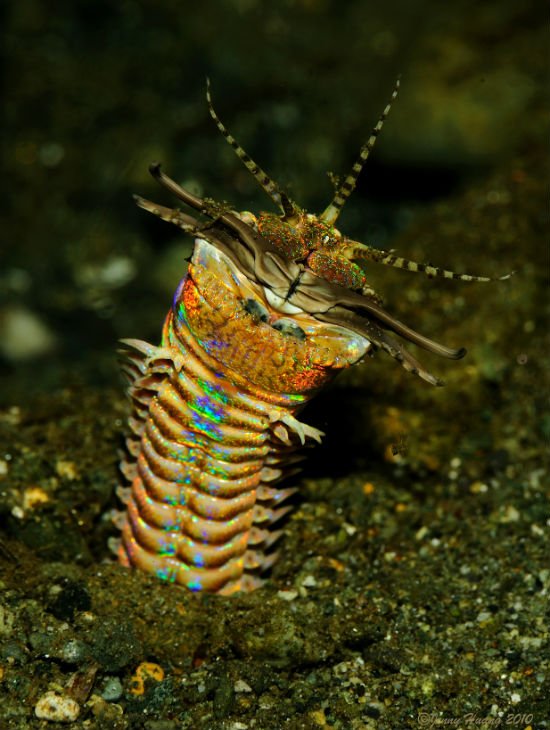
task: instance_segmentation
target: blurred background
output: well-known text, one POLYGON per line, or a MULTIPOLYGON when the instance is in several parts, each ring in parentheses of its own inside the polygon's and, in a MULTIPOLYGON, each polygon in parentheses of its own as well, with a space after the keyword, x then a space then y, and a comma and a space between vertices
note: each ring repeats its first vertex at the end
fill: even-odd
MULTIPOLYGON (((352 238, 388 248, 396 236, 438 201, 452 199, 511 159, 541 149, 546 69, 544 6, 531 0, 385 2, 318 0, 224 0, 192 4, 174 0, 79 0, 51 5, 41 0, 2 3, 3 126, 2 227, 0 250, 0 398, 3 402, 64 385, 117 383, 116 342, 119 337, 137 337, 156 342, 173 292, 184 272, 191 243, 179 231, 135 208, 132 192, 173 205, 147 174, 150 161, 160 161, 171 176, 198 194, 230 202, 236 209, 258 211, 272 205, 212 124, 205 101, 205 78, 209 77, 218 114, 243 146, 298 203, 315 213, 323 209, 333 194, 327 171, 345 175, 390 96, 397 76, 402 75, 401 93, 338 226, 352 238)), ((439 248, 435 231, 413 251, 399 250, 404 256, 416 254, 439 265, 497 275, 517 266, 520 259, 484 261, 439 248)), ((408 275, 392 272, 399 296, 408 275)), ((399 300, 389 308, 399 314, 399 300)))

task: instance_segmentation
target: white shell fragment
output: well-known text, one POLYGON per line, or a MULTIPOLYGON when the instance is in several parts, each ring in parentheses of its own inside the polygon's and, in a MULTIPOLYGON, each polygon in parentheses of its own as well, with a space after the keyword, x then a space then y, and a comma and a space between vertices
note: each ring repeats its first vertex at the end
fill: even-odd
POLYGON ((75 721, 79 715, 80 707, 78 703, 73 699, 67 696, 54 691, 48 691, 40 697, 35 707, 35 715, 40 719, 44 719, 53 722, 62 722, 66 723, 75 721))

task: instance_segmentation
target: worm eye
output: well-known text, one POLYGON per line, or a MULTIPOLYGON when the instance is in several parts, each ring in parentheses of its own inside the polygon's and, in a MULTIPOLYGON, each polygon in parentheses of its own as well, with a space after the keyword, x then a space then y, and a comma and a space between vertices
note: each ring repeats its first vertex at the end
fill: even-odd
POLYGON ((244 308, 253 318, 262 322, 267 322, 269 318, 268 312, 266 308, 256 300, 251 298, 244 299, 244 308))
POLYGON ((277 330, 282 334, 294 337, 299 341, 303 341, 306 339, 306 335, 304 331, 292 320, 283 318, 278 320, 273 324, 273 328, 277 330))

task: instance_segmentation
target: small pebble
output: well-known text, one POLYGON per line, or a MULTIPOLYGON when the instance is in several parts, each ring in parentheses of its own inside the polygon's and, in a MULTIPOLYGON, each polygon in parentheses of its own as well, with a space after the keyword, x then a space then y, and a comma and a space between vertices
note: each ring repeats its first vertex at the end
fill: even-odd
POLYGON ((243 693, 241 692, 247 693, 252 692, 252 689, 248 683, 241 679, 240 679, 235 682, 234 689, 235 693, 243 693))
POLYGON ((488 490, 488 485, 480 481, 476 481, 471 484, 469 489, 472 494, 482 493, 486 493, 488 490))
POLYGON ((49 500, 49 495, 39 486, 30 486, 23 491, 22 508, 24 512, 32 510, 39 505, 47 503, 49 500))
POLYGON ((118 700, 122 696, 123 690, 121 682, 118 677, 108 677, 105 682, 101 694, 102 698, 107 701, 114 701, 118 700))
POLYGON ((429 531, 427 527, 423 526, 416 532, 415 537, 417 540, 421 540, 427 535, 429 531))
POLYGON ((518 521, 520 517, 519 511, 512 505, 507 505, 504 510, 500 517, 499 522, 504 524, 518 521))
POLYGON ((76 720, 80 711, 80 707, 76 701, 66 696, 53 691, 49 691, 40 697, 35 707, 35 715, 40 719, 44 719, 53 722, 72 722, 76 720))
POLYGON ((0 311, 0 350, 7 359, 15 362, 32 359, 49 353, 55 346, 56 339, 54 333, 42 319, 35 313, 23 307, 13 307, 0 311))
POLYGON ((83 660, 89 656, 89 649, 85 643, 76 639, 71 639, 62 647, 62 657, 64 661, 73 664, 80 664, 83 660))
POLYGON ((79 476, 78 469, 75 462, 67 460, 58 460, 55 465, 56 472, 60 477, 68 479, 70 481, 76 480, 79 476))
POLYGON ((177 730, 177 725, 175 721, 171 720, 148 720, 144 726, 145 730, 177 730))
POLYGON ((486 611, 482 611, 476 616, 476 621, 480 623, 483 623, 491 619, 491 613, 490 613, 486 611))
POLYGON ((282 590, 278 591, 277 596, 281 599, 287 601, 293 601, 298 595, 298 591, 294 590, 282 590))

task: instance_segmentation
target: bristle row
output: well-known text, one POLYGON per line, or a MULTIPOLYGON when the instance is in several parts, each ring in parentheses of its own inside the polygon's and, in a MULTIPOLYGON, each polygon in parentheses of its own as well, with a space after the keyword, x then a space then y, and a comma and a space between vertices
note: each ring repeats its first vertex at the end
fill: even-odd
MULTIPOLYGON (((218 373, 207 380, 208 364, 198 356, 197 343, 180 342, 179 352, 184 354, 176 367, 166 368, 166 347, 158 348, 159 358, 152 352, 131 354, 130 364, 134 379, 129 391, 135 408, 127 443, 130 456, 123 460, 123 473, 133 478, 122 535, 119 556, 121 562, 155 574, 162 579, 183 585, 194 591, 229 593, 252 590, 262 583, 261 574, 274 562, 275 554, 269 549, 280 534, 270 528, 290 509, 281 505, 295 490, 274 487, 288 469, 280 469, 280 463, 296 446, 281 444, 272 423, 274 406, 236 391, 231 383, 226 390, 233 395, 218 394, 224 385, 218 373)), ((168 326, 168 338, 185 337, 185 329, 168 326)))

